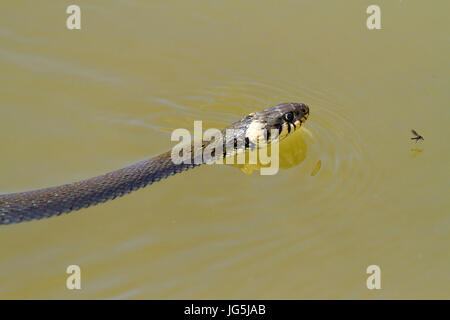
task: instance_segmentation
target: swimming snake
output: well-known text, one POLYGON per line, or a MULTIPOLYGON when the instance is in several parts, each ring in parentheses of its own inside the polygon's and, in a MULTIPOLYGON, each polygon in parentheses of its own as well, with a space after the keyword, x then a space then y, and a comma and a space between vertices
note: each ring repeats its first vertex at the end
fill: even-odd
POLYGON ((147 160, 141 161, 127 167, 92 178, 70 184, 24 192, 0 195, 0 224, 6 224, 17 223, 35 219, 39 219, 70 212, 108 201, 149 185, 167 177, 198 166, 204 162, 196 156, 195 147, 204 150, 208 145, 214 157, 223 157, 227 154, 214 151, 220 145, 224 147, 230 144, 237 148, 236 140, 242 140, 244 149, 252 148, 258 144, 259 139, 264 138, 266 143, 275 139, 282 139, 301 126, 308 117, 309 113, 309 107, 302 103, 283 103, 261 111, 252 113, 222 130, 224 138, 198 145, 191 144, 190 161, 179 163, 173 162, 171 150, 147 160), (275 129, 279 137, 274 137, 270 134, 275 129), (232 131, 232 134, 225 134, 232 131))

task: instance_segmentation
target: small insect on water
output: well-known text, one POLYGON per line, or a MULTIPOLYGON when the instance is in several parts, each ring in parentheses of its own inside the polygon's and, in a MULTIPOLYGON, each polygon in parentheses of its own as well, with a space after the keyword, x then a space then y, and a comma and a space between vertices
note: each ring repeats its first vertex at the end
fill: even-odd
POLYGON ((424 140, 423 136, 419 135, 414 129, 411 130, 412 134, 416 137, 412 137, 411 140, 416 140, 416 142, 417 144, 417 141, 422 140, 424 140))

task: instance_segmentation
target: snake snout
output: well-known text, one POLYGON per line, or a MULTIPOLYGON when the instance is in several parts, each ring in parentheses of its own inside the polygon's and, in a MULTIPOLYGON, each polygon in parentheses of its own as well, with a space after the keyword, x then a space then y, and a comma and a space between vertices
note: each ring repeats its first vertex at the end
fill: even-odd
POLYGON ((306 104, 300 103, 296 103, 295 106, 296 110, 300 113, 300 117, 305 117, 306 119, 309 115, 309 108, 306 104))

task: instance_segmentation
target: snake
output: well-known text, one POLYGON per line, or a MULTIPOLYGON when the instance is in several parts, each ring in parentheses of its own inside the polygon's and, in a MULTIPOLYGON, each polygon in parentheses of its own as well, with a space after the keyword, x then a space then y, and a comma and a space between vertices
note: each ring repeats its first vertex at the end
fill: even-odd
POLYGON ((251 113, 222 130, 220 135, 209 141, 191 142, 188 147, 181 149, 182 162, 177 158, 175 162, 173 149, 148 159, 137 162, 131 165, 99 176, 68 184, 29 191, 0 195, 0 224, 4 225, 51 217, 93 206, 119 197, 169 177, 205 163, 204 151, 208 150, 211 159, 215 160, 247 150, 258 148, 262 145, 283 139, 301 126, 309 116, 309 107, 303 103, 282 103, 260 111, 251 113))

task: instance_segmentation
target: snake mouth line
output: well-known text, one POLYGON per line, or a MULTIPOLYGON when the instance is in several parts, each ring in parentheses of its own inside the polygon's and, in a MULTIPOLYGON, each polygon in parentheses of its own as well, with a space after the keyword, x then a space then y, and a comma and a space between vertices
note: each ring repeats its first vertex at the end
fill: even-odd
MULTIPOLYGON (((291 131, 296 131, 296 129, 300 128, 303 123, 307 120, 308 116, 308 114, 307 114, 301 118, 294 121, 290 121, 286 122, 287 126, 287 134, 291 133, 291 131)), ((283 125, 281 125, 280 128, 280 134, 283 134, 284 130, 283 125)))

